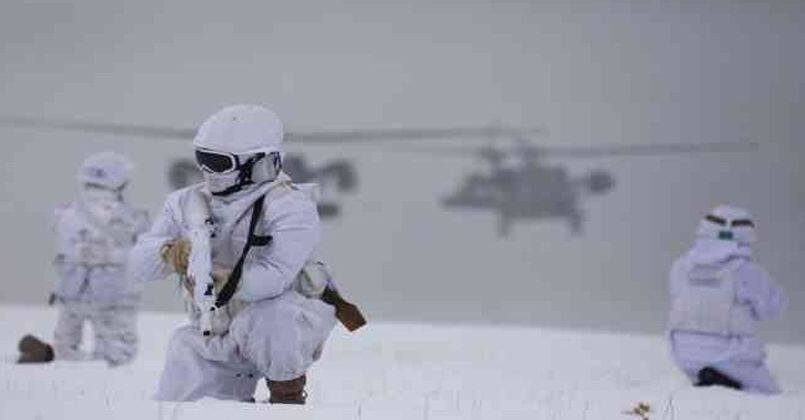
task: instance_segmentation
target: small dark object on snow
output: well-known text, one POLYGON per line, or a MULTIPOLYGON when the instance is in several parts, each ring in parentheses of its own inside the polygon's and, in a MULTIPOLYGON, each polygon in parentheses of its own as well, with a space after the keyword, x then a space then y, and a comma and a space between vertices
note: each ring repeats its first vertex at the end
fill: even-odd
POLYGON ((18 348, 21 354, 17 362, 21 364, 32 363, 47 363, 54 360, 54 352, 52 346, 44 342, 32 335, 26 335, 18 342, 18 348))
POLYGON ((698 372, 698 381, 694 386, 700 387, 718 385, 738 390, 742 390, 742 384, 728 376, 711 367, 706 367, 698 372))
POLYGON ((649 420, 648 416, 651 412, 651 408, 650 405, 644 402, 640 402, 637 406, 628 411, 624 411, 623 414, 640 417, 641 420, 649 420))

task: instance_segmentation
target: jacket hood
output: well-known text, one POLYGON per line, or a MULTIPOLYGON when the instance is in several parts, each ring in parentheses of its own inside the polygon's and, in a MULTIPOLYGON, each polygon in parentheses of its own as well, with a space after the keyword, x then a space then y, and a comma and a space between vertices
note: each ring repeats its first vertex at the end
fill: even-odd
POLYGON ((752 250, 749 245, 727 240, 722 240, 710 238, 697 238, 693 246, 687 251, 686 256, 694 265, 714 265, 725 262, 731 259, 738 258, 751 259, 752 250))

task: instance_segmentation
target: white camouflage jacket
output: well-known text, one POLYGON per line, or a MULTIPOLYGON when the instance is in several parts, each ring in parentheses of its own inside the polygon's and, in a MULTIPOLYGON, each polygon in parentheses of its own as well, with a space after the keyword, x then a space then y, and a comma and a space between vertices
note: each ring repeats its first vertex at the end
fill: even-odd
POLYGON ((139 234, 148 229, 149 222, 147 212, 134 208, 122 203, 118 211, 109 221, 101 222, 94 219, 79 200, 67 205, 58 207, 55 212, 56 254, 54 265, 57 272, 57 281, 53 292, 60 298, 69 300, 80 299, 87 299, 95 301, 110 301, 138 294, 139 286, 128 278, 126 266, 128 255, 139 234))
MULTIPOLYGON (((269 245, 252 247, 244 263, 243 272, 238 289, 227 308, 218 314, 229 319, 218 320, 219 330, 225 329, 232 316, 231 309, 245 306, 251 302, 273 298, 293 288, 295 279, 304 265, 311 257, 320 239, 320 223, 315 204, 306 193, 297 189, 286 174, 281 174, 276 181, 259 186, 231 203, 214 198, 209 201, 214 221, 214 232, 211 242, 213 265, 230 269, 236 264, 246 243, 253 204, 260 196, 266 195, 262 216, 255 230, 256 235, 273 237, 269 245)), ((183 220, 182 205, 192 190, 198 190, 210 197, 203 183, 170 193, 160 214, 149 231, 140 237, 130 256, 131 275, 145 282, 163 279, 171 275, 172 271, 162 259, 160 253, 164 244, 171 240, 188 236, 187 228, 183 220)))

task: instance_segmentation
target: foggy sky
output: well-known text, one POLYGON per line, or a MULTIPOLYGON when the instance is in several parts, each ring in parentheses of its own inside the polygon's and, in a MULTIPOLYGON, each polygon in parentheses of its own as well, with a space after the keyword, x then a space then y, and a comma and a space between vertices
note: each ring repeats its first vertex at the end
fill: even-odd
MULTIPOLYGON (((786 287, 793 302, 787 315, 769 327, 774 338, 805 341, 805 282, 800 275, 805 244, 804 154, 805 8, 802 2, 681 1, 517 2, 276 2, 93 2, 3 2, 0 9, 0 114, 194 127, 223 104, 254 102, 272 106, 292 129, 324 129, 507 125, 547 125, 552 135, 534 141, 547 145, 634 144, 755 140, 763 145, 759 152, 745 155, 618 158, 573 161, 549 160, 546 164, 567 166, 576 177, 603 167, 619 181, 613 193, 581 200, 588 220, 584 237, 572 237, 562 222, 520 223, 508 239, 497 238, 494 215, 444 211, 437 200, 457 187, 462 177, 482 167, 480 161, 407 155, 388 146, 303 148, 314 163, 340 156, 352 158, 360 172, 360 192, 343 198, 345 217, 326 225, 321 252, 348 291, 374 318, 460 322, 505 322, 649 332, 662 331, 667 306, 666 277, 669 264, 689 245, 697 219, 711 206, 728 201, 752 209, 759 221, 758 260, 786 287)), ((52 207, 73 197, 75 167, 89 152, 109 148, 129 154, 139 165, 128 198, 156 213, 167 190, 163 172, 169 158, 190 155, 190 143, 0 128, 5 158, 0 179, 3 277, 0 299, 9 302, 44 302, 52 280, 52 207)), ((146 302, 151 308, 178 308, 174 286, 166 283, 147 287, 146 302)))

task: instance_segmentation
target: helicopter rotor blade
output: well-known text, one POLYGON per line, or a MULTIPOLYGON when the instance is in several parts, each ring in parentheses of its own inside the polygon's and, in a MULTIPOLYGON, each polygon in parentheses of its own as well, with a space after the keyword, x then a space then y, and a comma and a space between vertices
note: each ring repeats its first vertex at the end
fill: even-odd
MULTIPOLYGON (((538 127, 521 129, 499 126, 481 127, 368 129, 343 130, 297 131, 286 133, 286 139, 292 143, 315 145, 332 145, 348 143, 375 143, 397 141, 412 141, 445 138, 478 138, 522 136, 544 133, 546 129, 538 127)), ((18 117, 0 116, 0 125, 23 128, 59 130, 161 139, 192 139, 196 133, 195 128, 166 127, 132 124, 78 121, 74 120, 56 120, 26 117, 18 117)))
POLYGON ((464 127, 442 128, 403 128, 381 129, 367 129, 328 131, 296 132, 289 133, 290 141, 308 144, 360 143, 399 141, 410 141, 446 138, 486 138, 533 135, 544 133, 544 129, 537 127, 524 129, 498 126, 491 126, 487 127, 464 127))
POLYGON ((536 147, 540 154, 545 156, 567 158, 592 158, 626 156, 649 156, 717 153, 752 152, 759 150, 759 144, 755 142, 714 142, 697 144, 689 143, 648 144, 636 145, 608 145, 584 147, 536 147))
MULTIPOLYGON (((552 146, 544 147, 520 142, 513 146, 502 146, 496 150, 499 156, 521 156, 533 158, 548 157, 571 158, 596 158, 626 156, 649 156, 717 153, 750 152, 759 151, 759 144, 755 142, 721 142, 694 144, 675 143, 640 145, 608 145, 584 147, 566 146, 552 146)), ((490 146, 480 148, 476 147, 469 147, 443 145, 414 148, 395 149, 396 152, 425 154, 433 156, 466 158, 486 155, 490 146)))
POLYGON ((25 117, 18 117, 0 116, 0 125, 5 126, 30 129, 60 130, 100 134, 108 134, 170 140, 194 138, 196 130, 192 129, 129 124, 88 122, 72 120, 54 120, 25 117))
MULTIPOLYGON (((443 158, 458 158, 462 159, 471 158, 477 158, 485 153, 491 147, 485 146, 481 147, 475 146, 448 146, 441 145, 437 146, 430 146, 413 148, 409 147, 405 148, 394 148, 394 153, 412 154, 425 155, 443 158)), ((508 149, 502 148, 497 150, 504 155, 509 155, 508 149)))

